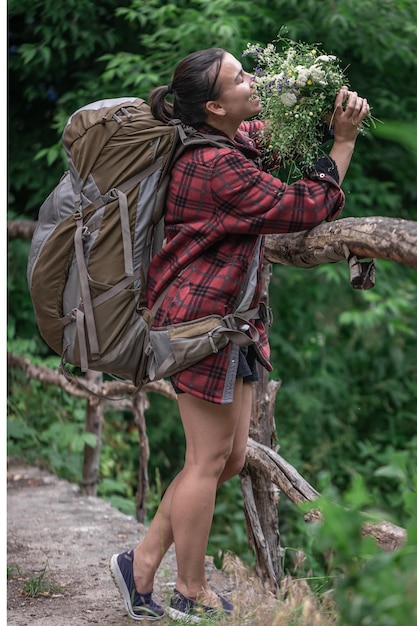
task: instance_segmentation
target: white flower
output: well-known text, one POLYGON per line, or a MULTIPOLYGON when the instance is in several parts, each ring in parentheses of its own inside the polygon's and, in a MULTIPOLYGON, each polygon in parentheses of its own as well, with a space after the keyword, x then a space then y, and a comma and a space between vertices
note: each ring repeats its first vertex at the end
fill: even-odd
POLYGON ((312 80, 321 84, 326 84, 325 77, 325 71, 321 68, 316 65, 312 65, 310 68, 310 73, 312 80))
POLYGON ((336 60, 336 56, 332 55, 321 55, 316 58, 316 62, 319 61, 330 62, 328 61, 336 60))
POLYGON ((297 97, 292 93, 290 92, 286 92, 281 95, 281 99, 282 103, 286 106, 291 107, 295 105, 297 101, 297 97))
POLYGON ((298 73, 297 78, 297 82, 301 87, 305 86, 309 77, 309 70, 303 66, 299 65, 295 68, 298 73))

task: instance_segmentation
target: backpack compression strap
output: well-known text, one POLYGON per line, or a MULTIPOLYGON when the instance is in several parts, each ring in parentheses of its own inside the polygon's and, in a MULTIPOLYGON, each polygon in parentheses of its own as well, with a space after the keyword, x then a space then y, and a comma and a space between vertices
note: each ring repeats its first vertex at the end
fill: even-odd
MULTIPOLYGON (((81 294, 83 305, 83 310, 77 309, 76 313, 77 333, 79 344, 81 367, 82 371, 88 371, 87 344, 84 323, 87 331, 91 360, 96 360, 101 357, 94 316, 94 308, 97 303, 92 301, 88 279, 88 272, 84 256, 83 241, 84 232, 83 213, 80 207, 81 201, 81 196, 76 194, 75 199, 76 208, 74 212, 74 218, 76 222, 76 231, 74 237, 74 243, 75 253, 79 275, 81 294)), ((118 198, 119 204, 125 267, 125 279, 115 286, 115 290, 120 290, 120 285, 124 289, 135 280, 135 275, 133 265, 132 249, 127 200, 125 192, 162 167, 163 159, 159 158, 145 170, 127 180, 117 188, 111 189, 106 195, 98 198, 83 210, 93 207, 97 209, 118 198)), ((68 317, 61 318, 64 324, 68 323, 68 317)))
MULTIPOLYGON (((75 253, 78 269, 83 307, 84 311, 79 323, 77 323, 77 329, 79 328, 82 320, 82 335, 84 338, 84 345, 85 347, 84 324, 84 315, 87 328, 91 357, 93 361, 100 357, 97 334, 95 324, 90 290, 88 280, 88 273, 84 255, 83 242, 83 216, 80 208, 76 208, 74 215, 76 222, 76 231, 74 237, 74 243, 75 253)), ((80 197, 76 199, 79 205, 81 199, 80 197)), ((80 353, 85 349, 80 347, 80 353)))

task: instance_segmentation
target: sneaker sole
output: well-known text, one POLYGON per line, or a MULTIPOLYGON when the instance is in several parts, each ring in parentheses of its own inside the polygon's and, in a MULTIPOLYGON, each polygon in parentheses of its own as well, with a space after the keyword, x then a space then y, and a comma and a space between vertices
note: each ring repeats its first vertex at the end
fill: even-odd
POLYGON ((117 560, 118 554, 112 556, 110 563, 110 571, 114 582, 119 591, 122 596, 125 606, 127 612, 132 619, 138 621, 148 620, 149 621, 155 621, 161 619, 164 615, 158 616, 139 616, 133 612, 130 595, 122 574, 118 565, 117 560))
POLYGON ((196 624, 201 622, 201 618, 197 616, 193 616, 189 614, 184 613, 175 609, 171 607, 167 607, 166 611, 171 618, 175 621, 181 621, 192 624, 196 624))

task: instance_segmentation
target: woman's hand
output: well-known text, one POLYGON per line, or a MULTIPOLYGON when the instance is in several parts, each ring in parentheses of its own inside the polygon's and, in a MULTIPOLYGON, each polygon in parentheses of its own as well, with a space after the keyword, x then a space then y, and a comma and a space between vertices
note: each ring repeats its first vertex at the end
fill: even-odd
POLYGON ((366 99, 359 96, 357 92, 348 90, 347 87, 342 87, 335 100, 335 107, 331 122, 334 132, 334 138, 335 142, 355 142, 359 132, 362 122, 369 113, 370 108, 366 99))

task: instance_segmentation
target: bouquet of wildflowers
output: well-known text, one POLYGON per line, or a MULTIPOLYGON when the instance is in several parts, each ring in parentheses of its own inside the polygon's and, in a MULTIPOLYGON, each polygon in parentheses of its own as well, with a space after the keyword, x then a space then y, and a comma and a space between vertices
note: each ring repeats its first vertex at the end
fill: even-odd
POLYGON ((258 44, 248 44, 242 55, 255 57, 256 65, 253 71, 256 78, 257 91, 262 107, 262 119, 269 121, 264 131, 263 143, 266 153, 279 154, 283 166, 294 165, 297 171, 296 160, 307 167, 311 166, 320 153, 324 140, 325 119, 330 124, 334 106, 335 97, 343 85, 348 86, 348 82, 337 58, 322 51, 317 46, 289 40, 280 35, 275 42, 281 45, 282 51, 278 52, 272 43, 262 47, 258 44))

